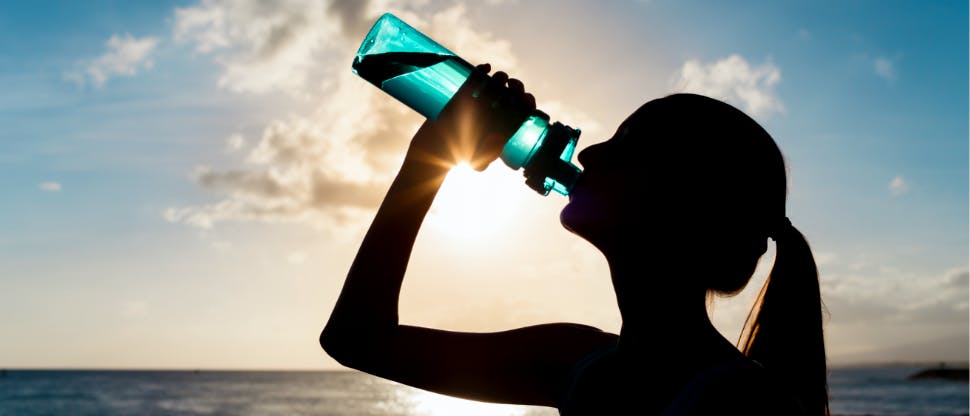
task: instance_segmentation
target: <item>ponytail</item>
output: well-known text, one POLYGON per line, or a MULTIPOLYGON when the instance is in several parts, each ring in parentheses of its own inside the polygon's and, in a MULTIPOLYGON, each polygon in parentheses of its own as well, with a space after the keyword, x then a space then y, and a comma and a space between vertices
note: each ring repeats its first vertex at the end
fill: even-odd
POLYGON ((826 360, 822 324, 822 306, 817 268, 809 245, 803 235, 795 228, 786 219, 771 236, 776 242, 776 257, 771 271, 746 320, 739 344, 740 350, 748 357, 759 363, 793 392, 808 416, 829 416, 826 360))

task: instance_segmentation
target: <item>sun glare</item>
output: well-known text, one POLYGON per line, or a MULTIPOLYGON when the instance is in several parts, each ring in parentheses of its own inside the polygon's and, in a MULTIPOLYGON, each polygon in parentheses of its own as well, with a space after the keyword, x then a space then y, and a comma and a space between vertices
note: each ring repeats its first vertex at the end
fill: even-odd
POLYGON ((529 194, 520 172, 510 170, 497 160, 483 172, 477 172, 464 162, 452 168, 439 192, 428 218, 428 224, 437 234, 464 242, 482 242, 496 236, 507 235, 507 230, 515 226, 515 215, 521 208, 522 199, 529 194))
POLYGON ((413 415, 428 416, 451 416, 455 415, 470 416, 521 416, 526 413, 525 409, 519 406, 515 406, 481 402, 459 399, 422 390, 415 390, 403 399, 412 407, 413 415))

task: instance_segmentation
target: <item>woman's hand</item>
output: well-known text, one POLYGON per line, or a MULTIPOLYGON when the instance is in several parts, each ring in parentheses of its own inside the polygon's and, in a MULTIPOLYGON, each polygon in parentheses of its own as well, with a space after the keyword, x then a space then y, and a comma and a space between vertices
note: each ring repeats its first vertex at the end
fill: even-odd
POLYGON ((447 169, 461 162, 466 162, 473 168, 479 171, 483 170, 500 155, 505 142, 536 107, 535 98, 524 90, 524 84, 500 71, 489 77, 490 64, 481 64, 472 74, 441 113, 436 121, 426 120, 413 138, 405 160, 436 165, 447 169))

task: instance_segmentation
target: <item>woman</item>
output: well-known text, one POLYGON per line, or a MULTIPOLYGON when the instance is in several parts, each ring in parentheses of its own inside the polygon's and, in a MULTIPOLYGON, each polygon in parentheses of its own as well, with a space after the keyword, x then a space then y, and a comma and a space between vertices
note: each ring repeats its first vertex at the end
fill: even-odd
POLYGON ((399 292, 415 236, 448 170, 458 160, 471 160, 479 170, 496 158, 515 123, 503 123, 535 108, 535 101, 519 82, 498 71, 477 92, 466 86, 436 121, 423 124, 412 141, 402 166, 365 237, 320 342, 326 351, 345 366, 426 390, 481 401, 557 407, 563 415, 606 414, 773 414, 828 415, 826 370, 818 276, 809 244, 785 217, 786 173, 783 157, 771 137, 752 119, 725 103, 699 95, 677 94, 648 102, 628 117, 608 141, 585 148, 577 158, 585 169, 561 215, 561 224, 599 249, 607 259, 623 323, 619 335, 572 323, 546 324, 493 333, 464 333, 401 325, 396 317, 399 292), (775 239, 777 251, 771 274, 748 318, 739 347, 730 344, 711 324, 706 308, 709 295, 736 293, 745 287, 767 247, 767 238, 775 239))

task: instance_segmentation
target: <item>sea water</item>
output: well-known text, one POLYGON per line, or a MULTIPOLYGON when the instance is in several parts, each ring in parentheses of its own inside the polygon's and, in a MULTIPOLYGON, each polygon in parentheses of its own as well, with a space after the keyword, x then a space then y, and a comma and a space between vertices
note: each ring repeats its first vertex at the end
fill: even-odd
MULTIPOLYGON (((345 371, 321 372, 169 371, 39 371, 8 370, 0 373, 0 416, 75 415, 79 416, 144 415, 240 415, 281 416, 285 415, 374 416, 554 416, 559 413, 553 408, 489 404, 456 399, 423 391, 361 373, 345 371)), ((968 385, 962 382, 942 381, 908 381, 906 376, 915 372, 916 368, 894 367, 890 368, 835 369, 829 373, 832 415, 875 415, 951 416, 968 414, 968 385)))

